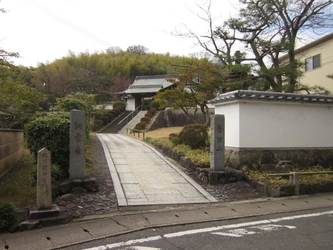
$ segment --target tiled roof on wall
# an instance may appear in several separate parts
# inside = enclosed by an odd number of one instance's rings
[[[315,95],[309,95],[289,93],[270,92],[258,91],[240,90],[229,92],[229,93],[220,94],[215,98],[209,101],[210,104],[214,104],[231,101],[232,100],[253,100],[272,101],[295,102],[318,103],[328,103],[333,104],[333,96]]]

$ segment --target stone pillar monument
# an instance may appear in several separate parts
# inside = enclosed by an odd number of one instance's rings
[[[47,224],[56,221],[56,217],[60,216],[60,210],[56,204],[52,204],[52,193],[51,170],[51,152],[45,148],[38,151],[37,160],[37,199],[36,206],[30,206],[28,209],[28,220],[21,222],[19,226],[21,230],[26,230],[38,227],[44,223]]]
[[[224,115],[212,115],[211,118],[211,135],[210,156],[210,169],[213,171],[224,171],[225,168],[224,163],[225,140],[225,119]]]
[[[75,110],[71,110],[70,115],[70,151],[69,174],[69,179],[83,179],[85,176],[85,142],[86,138],[85,125],[85,115],[84,111]]]
[[[51,209],[52,205],[52,197],[51,176],[51,155],[50,151],[45,148],[44,148],[39,151],[38,150],[37,165],[37,209],[40,210]]]

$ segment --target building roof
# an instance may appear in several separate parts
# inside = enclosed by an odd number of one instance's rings
[[[236,91],[230,92],[223,94],[218,95],[217,97],[209,101],[209,103],[215,105],[221,103],[228,102],[234,100],[251,100],[272,101],[290,102],[313,103],[326,103],[333,104],[333,96],[315,95],[307,95],[288,93],[268,92],[260,91],[238,90]]]
[[[135,80],[124,93],[127,94],[131,94],[152,93],[156,93],[173,85],[175,84],[169,80],[173,79],[171,80],[176,80],[178,79],[177,75],[151,75],[149,76],[137,76]]]
[[[331,33],[327,35],[316,40],[301,47],[295,50],[295,54],[298,54],[303,52],[309,49],[319,45],[323,43],[332,39],[333,39],[333,33]],[[282,61],[288,58],[288,54],[285,54],[278,59],[281,61]]]

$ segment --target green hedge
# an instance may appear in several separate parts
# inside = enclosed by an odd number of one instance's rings
[[[16,216],[14,207],[12,204],[5,202],[0,202],[0,231],[3,231],[7,229],[13,224],[14,224],[16,220]]]
[[[69,97],[64,97],[66,98],[59,98],[57,99],[58,107],[57,105],[57,110],[67,112],[69,112],[74,109],[79,110],[85,111],[86,114],[88,109],[88,108],[85,102],[81,100]]]
[[[196,149],[203,148],[206,146],[206,142],[208,139],[208,126],[200,124],[191,124],[186,126],[179,132],[178,136],[182,144],[189,145],[192,149]]]
[[[47,148],[51,153],[51,157],[52,163],[57,165],[60,167],[61,177],[68,178],[69,160],[69,127],[70,123],[69,118],[69,113],[65,112],[58,112],[54,113],[47,113],[43,116],[38,117],[28,123],[25,127],[25,136],[29,150],[33,153],[35,157],[35,161],[37,162],[37,152],[43,148]]]
[[[118,106],[122,106],[125,111],[126,107],[126,103],[121,101],[117,101],[113,103],[113,108],[114,108]]]

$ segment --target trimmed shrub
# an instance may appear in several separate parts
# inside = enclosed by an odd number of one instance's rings
[[[147,117],[143,117],[139,120],[142,122],[144,122],[148,123],[150,120],[151,119]]]
[[[69,114],[66,112],[57,112],[55,113],[46,113],[46,115],[37,118],[29,122],[25,127],[25,136],[27,141],[27,145],[30,151],[34,154],[35,158],[35,162],[37,162],[37,154],[40,149],[47,148],[51,152],[52,158],[52,163],[59,165],[63,174],[63,178],[68,178],[69,160]]]
[[[90,127],[90,115],[91,111],[89,111],[89,105],[85,104],[87,103],[82,100],[74,97],[65,97],[63,98],[57,98],[57,101],[58,105],[56,106],[57,110],[58,111],[65,112],[69,112],[74,109],[82,111],[84,111],[85,115],[86,122],[85,126],[87,139],[88,137],[89,139]]]
[[[15,210],[13,205],[7,202],[0,202],[0,231],[8,229],[11,225],[15,223],[16,219],[16,217]]]
[[[114,108],[121,110],[121,112],[125,111],[125,107],[121,105],[119,105]]]
[[[103,127],[103,120],[95,120],[93,125],[92,126],[92,131],[97,131]]]
[[[108,112],[112,114],[114,118],[118,116],[118,112],[117,111],[113,109],[114,110],[112,110]]]
[[[96,94],[95,95],[94,99],[96,103],[106,103],[112,101],[112,95],[110,93],[104,92],[100,92]]]
[[[209,128],[205,125],[199,124],[191,124],[186,126],[179,132],[178,136],[182,144],[188,145],[193,149],[197,149],[205,147],[206,143],[208,139],[208,134],[207,129]]]
[[[103,121],[103,125],[107,125],[109,123],[109,119],[108,116],[104,115],[105,116],[101,116],[100,119],[101,120]]]
[[[134,129],[140,130],[144,130],[146,126],[146,123],[144,122],[140,122],[137,124],[136,125]]]
[[[104,123],[103,120],[98,120],[100,119],[96,120],[95,121],[95,125],[99,127],[100,129],[102,127]]]
[[[113,103],[113,108],[117,107],[118,106],[122,106],[124,109],[125,111],[126,107],[126,103],[121,101],[117,101]]]
[[[177,137],[173,137],[172,139],[171,137],[171,141],[174,146],[176,146],[180,144],[181,144],[181,140]]]
[[[58,107],[57,105],[57,110],[66,112],[70,112],[73,109],[84,111],[85,111],[86,114],[88,109],[86,103],[81,100],[69,97],[65,97],[63,98],[59,98],[57,99]]]
[[[160,109],[160,103],[154,100],[150,103],[150,107],[152,108],[156,108],[154,109],[158,110]]]
[[[154,108],[150,108],[150,110],[149,111],[154,114],[158,113],[156,112],[158,111]]]
[[[118,115],[122,113],[123,112],[122,108],[119,108],[117,107],[112,110],[115,110],[118,114]]]
[[[177,137],[179,136],[175,133],[170,133],[169,136],[169,140],[170,140],[175,137]]]
[[[109,122],[113,120],[113,114],[108,112],[104,114],[106,115],[104,116],[107,116],[109,118]]]
[[[148,112],[145,114],[145,117],[152,118],[153,116],[154,115]]]

